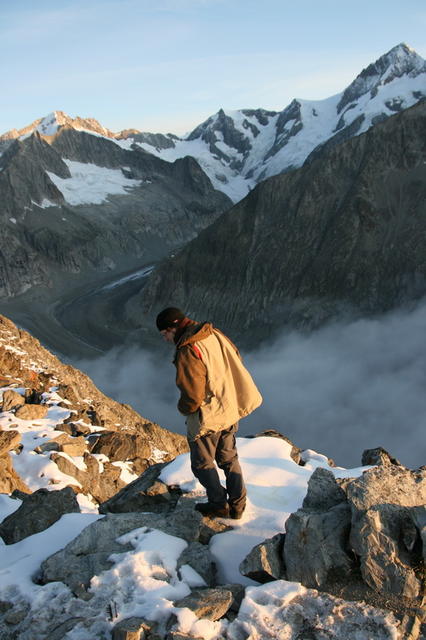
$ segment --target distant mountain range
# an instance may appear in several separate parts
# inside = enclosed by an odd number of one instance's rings
[[[426,61],[405,44],[399,44],[362,71],[342,93],[320,101],[295,100],[279,113],[256,108],[229,112],[221,109],[185,137],[140,132],[132,128],[115,134],[93,119],[73,118],[58,110],[22,129],[10,131],[0,137],[0,300],[9,300],[20,295],[30,296],[41,285],[52,299],[66,288],[87,282],[103,282],[126,270],[136,269],[178,252],[178,262],[165,263],[171,271],[155,270],[146,291],[145,311],[149,312],[172,295],[196,310],[213,311],[226,326],[249,326],[261,309],[264,326],[269,326],[268,313],[279,304],[280,312],[274,316],[279,322],[298,317],[299,324],[325,314],[323,300],[346,300],[367,310],[387,308],[403,297],[404,287],[419,296],[425,276],[410,228],[423,238],[423,228],[419,211],[424,205],[423,163],[415,135],[401,136],[401,131],[412,118],[408,113],[426,98]],[[319,243],[325,242],[326,232],[344,219],[348,229],[358,220],[364,232],[365,253],[360,256],[351,241],[335,239],[317,264]],[[389,161],[390,148],[396,158],[396,139],[407,167],[412,153],[419,164],[404,178],[396,160]],[[359,261],[346,273],[341,264],[334,270],[335,256],[343,247]],[[391,242],[397,249],[382,262],[378,243]],[[203,259],[214,245],[218,262],[203,268]],[[241,319],[235,307],[241,302],[254,307]],[[305,296],[310,299],[308,312],[301,302],[296,313],[293,301]],[[382,296],[383,284],[391,272],[395,275],[391,288]],[[377,140],[379,152],[370,154],[369,140]],[[288,265],[285,271],[274,281],[277,266]],[[319,312],[313,311],[312,298],[321,299]],[[323,175],[321,167],[325,162],[334,177]],[[420,267],[411,265],[409,253],[420,261]],[[369,176],[363,171],[364,160],[371,167]],[[230,208],[248,194],[247,203]],[[129,317],[142,311],[138,302]],[[423,125],[417,124],[418,135],[425,136]],[[402,188],[399,204],[394,184]],[[415,119],[422,123],[423,112],[420,108]],[[228,297],[236,281],[238,286],[234,296]],[[411,215],[405,197],[414,204]],[[314,265],[322,278],[313,277]],[[382,129],[390,117],[394,124]],[[356,159],[348,161],[348,148]],[[251,299],[246,287],[257,293]],[[276,182],[266,180],[281,173]],[[232,282],[230,274],[241,274]],[[247,228],[237,226],[244,219]],[[311,237],[313,245],[303,243]]]
[[[14,130],[0,137],[0,148],[15,138],[31,134],[35,130],[45,136],[55,135],[60,127],[70,127],[109,138],[126,149],[138,147],[167,161],[173,161],[188,155],[194,157],[210,179],[214,187],[223,192],[236,202],[246,195],[257,183],[268,177],[300,167],[311,154],[324,146],[338,143],[366,131],[372,126],[426,98],[426,61],[405,44],[399,44],[362,71],[348,87],[340,93],[327,99],[315,101],[295,99],[279,113],[259,108],[233,111],[220,110],[184,137],[140,132],[132,128],[115,134],[93,119],[71,118],[59,110],[18,131]]]

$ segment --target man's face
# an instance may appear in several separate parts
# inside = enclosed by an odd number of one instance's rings
[[[166,342],[173,343],[174,343],[174,339],[176,332],[177,328],[175,327],[170,327],[166,329],[165,329],[160,332]]]

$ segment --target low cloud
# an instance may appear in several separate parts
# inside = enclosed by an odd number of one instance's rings
[[[424,338],[426,322],[426,300],[413,309],[346,323],[333,323],[315,332],[305,335],[295,331],[285,334],[272,345],[246,357],[245,362],[255,378],[264,398],[262,407],[240,423],[240,435],[247,435],[268,428],[276,428],[303,449],[310,448],[332,457],[339,466],[359,466],[363,449],[382,446],[408,466],[417,467],[426,464],[426,342]],[[176,411],[177,393],[174,383],[174,367],[171,362],[173,353],[154,355],[138,349],[112,350],[97,360],[75,363],[86,372],[105,393],[119,401],[129,403],[144,416],[172,430],[184,433],[184,420]]]

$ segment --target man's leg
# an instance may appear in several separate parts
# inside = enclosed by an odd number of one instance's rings
[[[218,473],[215,464],[216,447],[221,435],[220,432],[202,436],[189,442],[190,449],[191,467],[193,474],[206,489],[208,501],[213,507],[222,508],[227,508],[227,496],[226,491],[220,482]]]
[[[246,490],[236,447],[236,443],[235,434],[238,428],[238,423],[219,433],[219,438],[216,447],[216,453],[215,458],[218,465],[225,473],[228,498],[228,502],[231,509],[231,515],[241,515],[244,510],[246,502]]]

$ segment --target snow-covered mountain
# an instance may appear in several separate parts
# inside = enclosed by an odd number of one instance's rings
[[[154,141],[150,135],[143,139],[144,134],[133,139],[146,150],[166,160],[172,161],[179,157],[190,155],[196,158],[211,180],[216,189],[220,189],[235,201],[241,199],[257,183],[267,177],[299,167],[314,150],[330,141],[337,143],[366,131],[372,126],[401,110],[408,108],[426,96],[426,61],[405,44],[399,44],[362,71],[343,92],[326,99],[317,101],[295,99],[281,112],[247,109],[232,111],[220,110],[186,136],[178,139],[174,136],[157,137]]]
[[[169,162],[187,156],[195,158],[210,179],[215,189],[222,191],[235,202],[244,197],[257,183],[266,178],[301,166],[311,153],[325,145],[336,144],[366,131],[372,126],[426,98],[426,61],[407,45],[402,42],[363,70],[348,87],[338,94],[322,100],[309,100],[295,99],[281,111],[269,111],[264,109],[220,110],[182,138],[172,134],[163,135],[130,129],[115,133],[104,127],[94,118],[71,118],[61,111],[55,111],[20,130],[13,129],[0,137],[0,152],[14,140],[37,132],[44,136],[53,136],[62,128],[70,128],[110,139],[126,150],[140,148]]]
[[[44,117],[37,119],[29,125],[19,130],[13,129],[0,137],[1,142],[31,135],[32,133],[37,132],[45,136],[51,136],[56,134],[61,127],[67,126],[78,130],[85,131],[111,138],[115,137],[115,134],[103,126],[96,120],[92,118],[79,118],[81,117],[72,118],[62,111],[54,111]]]

